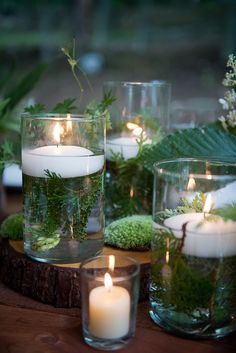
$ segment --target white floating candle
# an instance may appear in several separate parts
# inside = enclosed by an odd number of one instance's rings
[[[170,228],[175,237],[180,238],[184,237],[184,243],[182,252],[187,255],[202,257],[218,258],[224,256],[231,256],[236,255],[236,222],[230,221],[226,221],[220,217],[217,217],[213,220],[207,220],[208,213],[211,208],[211,194],[208,194],[203,213],[187,213],[171,217],[164,221],[164,226]],[[185,224],[185,235],[183,227]]]
[[[127,160],[136,157],[138,153],[139,147],[137,141],[137,137],[118,137],[120,138],[110,139],[112,140],[107,140],[106,149],[106,159],[108,160],[112,160],[114,154],[120,153],[126,161]],[[148,139],[143,143],[147,144],[151,144],[153,142],[149,139]]]
[[[50,145],[28,150],[22,150],[22,169],[24,174],[35,177],[45,177],[45,169],[60,175],[64,178],[69,178],[89,175],[97,172],[102,169],[104,162],[104,155],[96,155],[91,151],[83,147],[66,145]]]
[[[195,256],[217,258],[223,256],[231,256],[236,255],[236,222],[230,221],[225,221],[221,218],[210,221],[204,220],[204,213],[187,213],[168,218],[164,221],[164,225],[172,230],[172,233],[178,238],[183,238],[183,225],[186,224],[184,244],[182,252],[185,254]]]
[[[200,223],[195,221],[193,222],[189,222],[186,227],[186,237],[184,243],[183,253],[194,256],[216,258],[223,257],[227,257],[236,255],[236,222],[230,221],[231,220],[225,221],[220,217],[215,220],[209,221],[205,220],[204,222]]]
[[[111,277],[107,272],[104,277],[104,286],[100,286],[92,289],[89,295],[89,321],[90,331],[93,336],[100,338],[110,339],[114,339],[119,338],[124,336],[129,333],[130,319],[130,296],[128,292],[125,288],[118,286],[113,286]]]

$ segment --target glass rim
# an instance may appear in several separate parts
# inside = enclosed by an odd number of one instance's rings
[[[115,146],[120,146],[120,143],[118,142],[111,142],[113,141],[107,138],[106,139],[106,145],[108,145],[107,144]],[[137,145],[133,145],[125,143],[124,144],[122,141],[121,150],[123,146],[131,148],[131,149],[134,148],[136,149],[138,147]],[[106,147],[107,149],[108,150],[109,150],[109,146],[107,146]]]
[[[122,278],[129,279],[135,277],[140,274],[141,265],[140,264],[137,260],[130,256],[118,255],[114,255],[116,259],[117,258],[127,260],[131,261],[130,262],[130,264],[128,264],[124,267],[130,266],[131,265],[135,265],[136,268],[135,271],[130,274],[124,275],[117,278],[124,279]],[[80,265],[80,273],[85,272],[86,268],[84,266],[90,262],[92,262],[101,259],[109,258],[109,255],[97,255],[99,256],[92,257],[81,262]],[[94,274],[88,273],[87,271],[86,275],[87,276],[85,277],[94,278]],[[119,267],[123,267],[125,266],[117,266],[119,269]],[[114,268],[115,270],[116,266],[116,264]],[[107,268],[109,271],[108,265]],[[89,268],[92,269],[93,269],[93,267]],[[106,266],[102,267],[105,268],[105,267]]]
[[[105,81],[103,84],[104,87],[109,86],[132,87],[136,88],[137,87],[152,87],[150,88],[157,86],[171,86],[171,83],[167,81],[163,80],[159,80],[143,81],[118,81],[120,80],[115,81],[109,80],[110,81]]]
[[[162,169],[164,173],[165,171],[164,165],[175,163],[193,162],[196,163],[208,163],[213,164],[216,166],[221,166],[223,165],[232,167],[236,167],[236,161],[234,162],[229,159],[231,158],[224,159],[222,156],[222,158],[215,156],[217,157],[210,157],[204,156],[206,157],[185,157],[168,159],[164,159],[160,161],[155,162],[153,165],[154,170],[157,171],[160,169]],[[166,171],[170,172],[167,170],[166,170]]]
[[[95,120],[92,116],[90,117],[84,114],[80,114],[62,113],[45,113],[33,114],[29,113],[25,112],[27,113],[21,113],[21,119],[24,120],[30,119],[33,120],[37,120],[66,121],[90,122],[95,122],[101,120],[105,120],[106,118],[105,113],[101,113]]]
[[[200,233],[194,230],[190,230],[186,229],[186,235],[187,233],[186,239],[189,233],[191,235],[201,236],[207,237],[205,236],[212,236],[216,237],[219,236],[223,236],[226,234],[228,235],[235,234],[235,231],[231,231],[225,232],[227,231],[222,231],[222,233],[218,233],[212,232],[213,233],[205,232],[200,232]],[[168,226],[164,225],[163,228],[164,228],[168,231],[171,232],[171,235],[174,236],[175,239],[179,239],[181,240],[183,238],[178,238],[172,233],[174,232],[178,232],[182,231],[182,229],[173,227],[169,228]],[[158,223],[155,220],[155,216],[152,217],[154,223]],[[225,220],[225,222],[231,221],[232,222],[236,223],[236,222],[235,222],[231,220]],[[223,219],[224,220],[222,216],[221,219]],[[195,212],[198,213],[200,212]]]

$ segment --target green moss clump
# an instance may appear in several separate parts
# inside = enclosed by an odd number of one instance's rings
[[[152,217],[145,215],[134,215],[132,216],[123,218],[115,221],[108,225],[105,230],[105,244],[127,250],[146,250],[150,248],[150,244],[152,235]]]
[[[9,216],[3,221],[1,225],[0,232],[2,237],[11,239],[12,240],[19,240],[23,239],[23,217],[22,213],[16,213],[18,214],[13,214]]]

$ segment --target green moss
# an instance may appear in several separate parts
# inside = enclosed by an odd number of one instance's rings
[[[152,217],[145,215],[135,215],[123,218],[115,221],[108,225],[105,230],[105,244],[127,250],[145,250],[149,248],[152,234]]]
[[[19,240],[23,239],[23,217],[22,213],[16,213],[18,214],[13,214],[9,216],[3,221],[1,225],[0,232],[2,237],[7,238],[14,240]]]

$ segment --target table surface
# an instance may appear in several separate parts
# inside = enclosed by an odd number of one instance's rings
[[[58,308],[37,302],[11,290],[0,282],[0,353],[88,353],[98,351],[84,344],[82,333],[81,316],[81,312],[79,308],[68,309]],[[122,352],[137,353],[182,353],[186,352],[197,353],[236,352],[236,333],[230,336],[217,340],[195,340],[185,339],[169,334],[153,323],[148,314],[148,302],[141,302],[138,306],[138,311],[135,337],[127,347],[121,350]],[[19,210],[21,206],[21,194],[8,194],[5,207],[5,210],[8,214]]]

